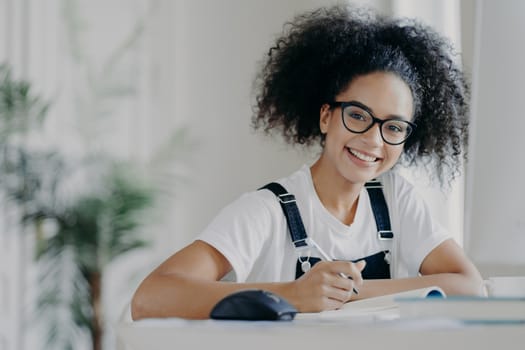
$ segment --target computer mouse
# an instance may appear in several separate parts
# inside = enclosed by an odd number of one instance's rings
[[[297,312],[296,308],[283,298],[271,292],[257,289],[251,289],[238,291],[226,296],[215,305],[211,312],[210,316],[212,319],[227,320],[293,320]]]

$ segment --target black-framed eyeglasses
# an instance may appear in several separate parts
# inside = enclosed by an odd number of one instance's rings
[[[341,107],[342,114],[342,121],[345,128],[352,133],[364,133],[373,127],[375,123],[379,124],[381,136],[385,143],[392,145],[398,145],[404,143],[409,137],[416,127],[416,124],[413,123],[400,118],[391,118],[382,120],[374,116],[368,107],[356,101],[344,102],[337,101],[328,103],[331,108],[337,107]]]

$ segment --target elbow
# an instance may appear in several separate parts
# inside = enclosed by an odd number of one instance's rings
[[[483,280],[479,274],[475,274],[477,275],[470,275],[466,277],[468,281],[465,285],[465,295],[480,296],[485,296],[484,285]]]
[[[485,296],[484,286],[484,282],[481,275],[477,269],[477,268],[472,265],[471,267],[459,274],[462,276],[463,283],[459,283],[460,287],[455,294],[461,295],[480,296]]]
[[[133,321],[136,321],[141,319],[144,318],[144,310],[141,302],[139,297],[135,294],[132,299],[131,302],[131,317]]]
[[[147,298],[142,292],[140,286],[132,297],[130,305],[131,313],[131,317],[133,321],[135,321],[146,318],[148,317]]]

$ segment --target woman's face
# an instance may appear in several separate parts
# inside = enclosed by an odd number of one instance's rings
[[[326,135],[325,144],[322,156],[324,165],[330,166],[345,179],[353,183],[363,183],[372,179],[392,168],[398,160],[403,150],[403,144],[397,145],[391,145],[385,142],[381,136],[379,123],[375,123],[372,128],[363,133],[354,133],[346,129],[342,122],[341,107],[335,107],[331,108],[327,105],[323,105],[320,114],[320,130]],[[400,118],[411,122],[413,114],[413,100],[411,91],[407,84],[395,74],[386,72],[375,72],[355,78],[347,88],[335,97],[335,101],[349,102],[353,101],[365,106],[379,119]]]

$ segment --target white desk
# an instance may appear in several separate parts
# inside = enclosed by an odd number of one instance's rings
[[[492,350],[525,349],[525,324],[487,325],[472,325],[466,326],[454,321],[443,320],[415,321],[400,320],[373,322],[369,321],[353,322],[346,321],[336,322],[323,322],[308,320],[296,320],[292,322],[249,322],[227,321],[188,321],[175,319],[147,320],[132,323],[123,323],[118,326],[117,335],[127,350],[186,349],[217,349],[234,350],[239,349],[260,350],[286,349],[295,350],[320,350],[345,349],[371,350],[414,349],[437,350],[461,349]]]

